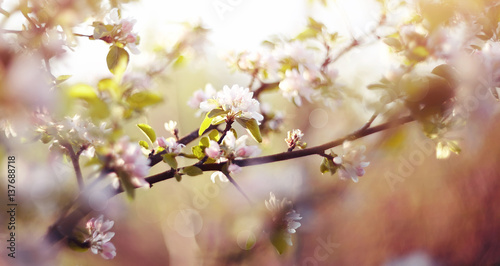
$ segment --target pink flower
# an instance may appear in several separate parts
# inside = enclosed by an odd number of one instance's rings
[[[147,175],[149,171],[149,159],[145,157],[142,153],[141,148],[137,143],[130,142],[128,136],[123,136],[114,146],[112,156],[112,160],[110,163],[110,167],[115,170],[118,174],[125,173],[125,176],[121,176],[121,178],[130,178],[131,183],[136,187],[149,187],[149,183],[144,179]]]
[[[185,146],[186,145],[177,143],[177,142],[174,137],[170,137],[166,139],[163,137],[158,137],[156,141],[158,145],[159,146],[163,148],[164,148],[167,153],[172,153],[177,154],[181,153],[181,149],[185,147]]]
[[[101,215],[97,218],[92,218],[87,222],[86,227],[89,233],[89,237],[86,241],[90,242],[90,246],[92,253],[97,254],[101,254],[102,257],[106,259],[113,259],[116,255],[116,249],[114,245],[110,241],[114,237],[115,233],[113,232],[106,232],[111,229],[115,222],[109,220],[103,221],[103,215]]]
[[[210,158],[217,159],[223,154],[223,152],[220,148],[220,146],[216,141],[210,140],[210,145],[205,150],[206,155],[210,157]]]
[[[245,158],[257,155],[262,151],[256,146],[246,146],[246,141],[248,137],[246,134],[236,139],[233,132],[229,131],[226,135],[224,139],[224,144],[226,148],[226,158],[230,154],[237,158]]]
[[[315,92],[307,74],[309,72],[304,72],[304,70],[300,68],[299,70],[295,69],[285,71],[285,77],[279,84],[280,90],[284,97],[290,101],[292,101],[298,106],[302,106],[302,96],[310,102],[312,101],[311,98]],[[306,80],[306,75],[308,78]]]

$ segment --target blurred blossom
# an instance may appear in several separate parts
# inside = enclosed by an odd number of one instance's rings
[[[199,109],[200,107],[200,103],[201,103],[207,100],[216,96],[216,91],[211,84],[206,84],[205,88],[204,90],[200,89],[194,92],[193,96],[189,99],[188,104],[191,108],[195,109]],[[196,116],[200,116],[202,112],[200,109],[196,114]]]
[[[285,74],[285,78],[279,83],[280,90],[284,97],[290,101],[292,101],[298,106],[302,106],[302,96],[310,102],[312,96],[315,92],[311,84],[304,76],[303,68],[298,69],[287,70]]]
[[[333,162],[338,165],[340,165],[339,170],[338,168],[339,177],[343,180],[350,178],[355,182],[358,182],[358,177],[364,176],[365,172],[363,168],[368,166],[370,162],[365,162],[365,157],[364,153],[366,149],[364,145],[354,147],[350,141],[344,141],[343,146],[344,153],[342,156],[338,156],[333,159]]]
[[[290,246],[294,245],[291,240],[291,234],[296,233],[296,231],[301,225],[301,223],[297,221],[303,218],[292,207],[292,202],[284,198],[281,201],[276,198],[273,192],[270,192],[270,199],[265,201],[265,205],[268,210],[272,213],[273,217],[272,219],[274,224],[278,230],[282,230],[286,233],[284,235],[286,243]]]
[[[134,72],[128,72],[124,75],[123,79],[123,83],[131,89],[141,91],[151,89],[153,85],[151,78],[148,74],[142,72],[138,72],[136,71]]]
[[[383,265],[388,266],[433,266],[440,265],[434,261],[427,253],[419,251],[420,252],[415,252],[402,256],[396,258],[385,264]]]
[[[256,146],[246,146],[246,140],[248,139],[248,135],[243,135],[237,139],[232,131],[228,131],[223,141],[222,148],[216,141],[210,140],[210,146],[205,149],[205,153],[211,158],[218,159],[221,161],[232,160],[238,158],[246,158],[260,154],[261,150]],[[225,158],[220,158],[222,156]]]
[[[233,85],[232,87],[224,86],[222,91],[219,91],[215,97],[207,100],[200,103],[200,109],[205,112],[209,112],[215,109],[220,109],[228,112],[225,116],[227,120],[232,120],[233,122],[235,118],[255,119],[259,123],[263,118],[262,114],[260,114],[259,102],[253,98],[253,92],[250,92],[248,88],[241,87],[237,85]]]
[[[304,43],[300,41],[294,41],[290,42],[287,42],[281,45],[278,45],[274,52],[276,58],[282,61],[285,61],[290,58],[293,62],[295,67],[301,65],[307,68],[312,69],[318,68],[316,66],[314,53],[306,47]]]
[[[269,120],[268,125],[271,130],[279,130],[279,128],[283,125],[284,121],[284,117],[283,113],[278,111],[279,112],[276,112],[271,120]]]
[[[9,120],[5,119],[1,120],[0,121],[0,130],[2,130],[7,138],[14,137],[18,136],[17,135],[16,131],[13,129],[12,125]]]
[[[174,136],[178,134],[177,122],[175,121],[170,120],[169,122],[164,123],[164,128]]]
[[[121,18],[119,12],[118,8],[113,8],[105,19],[106,24],[99,22],[94,22],[93,26],[95,27],[93,35],[93,39],[99,39],[111,44],[112,43],[119,43],[127,47],[132,53],[136,54],[140,53],[137,47],[140,41],[140,38],[137,33],[133,32],[133,28],[136,22],[136,19],[126,18]],[[106,26],[113,26],[111,28]]]
[[[488,86],[493,88],[500,87],[500,43],[498,42],[488,41],[480,52],[478,52],[479,57],[482,62],[483,74]]]
[[[136,187],[149,187],[149,183],[145,179],[149,171],[150,166],[149,165],[150,160],[143,155],[139,144],[130,141],[128,136],[124,136],[118,141],[114,145],[111,156],[111,161],[108,166],[115,171],[120,178],[127,178]],[[117,186],[116,178],[113,185]]]
[[[178,44],[179,42],[179,48],[182,48],[183,50],[187,50],[194,54],[195,57],[199,57],[203,55],[204,47],[208,41],[207,36],[210,31],[202,26],[202,25],[199,24],[195,25],[187,25],[186,30],[180,38]]]
[[[36,130],[40,135],[41,141],[45,143],[52,141],[51,147],[63,145],[66,143],[76,146],[80,150],[84,151],[82,155],[90,157],[94,156],[95,147],[103,144],[111,129],[107,128],[107,124],[104,122],[98,127],[93,124],[89,119],[82,119],[79,115],[75,115],[72,117],[66,117],[61,121],[54,121],[46,111],[37,111],[34,115],[34,122],[36,126]]]
[[[182,148],[186,147],[185,146],[184,144],[177,143],[176,139],[172,137],[170,137],[166,139],[163,137],[158,137],[156,141],[159,146],[165,149],[166,153],[172,153],[177,154],[181,153]]]
[[[114,245],[110,241],[114,237],[115,233],[113,232],[107,232],[114,226],[114,221],[106,220],[105,222],[103,219],[103,215],[101,215],[97,218],[92,218],[87,222],[86,227],[90,236],[86,241],[90,242],[91,250],[94,254],[101,254],[102,257],[106,259],[113,259],[116,255],[116,249]]]
[[[224,58],[228,63],[232,67],[248,73],[251,75],[259,74],[260,80],[277,78],[277,72],[280,66],[279,62],[274,55],[269,51],[263,51],[244,51],[237,54],[231,52]]]

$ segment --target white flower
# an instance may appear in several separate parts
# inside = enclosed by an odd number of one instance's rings
[[[259,123],[263,118],[262,114],[260,114],[259,102],[253,98],[253,92],[250,92],[248,88],[244,88],[234,84],[231,88],[224,86],[222,91],[219,91],[215,97],[207,100],[200,103],[200,109],[205,112],[209,112],[215,109],[219,109],[229,112],[224,116],[228,119],[240,118],[255,119]]]
[[[268,210],[273,214],[273,222],[279,226],[279,230],[285,230],[284,236],[285,240],[289,246],[292,246],[293,244],[291,240],[291,234],[296,233],[296,231],[301,225],[301,223],[297,221],[303,219],[292,207],[292,202],[284,198],[280,201],[275,197],[274,193],[270,192],[270,199],[265,201],[265,205]]]
[[[365,157],[363,153],[365,152],[366,148],[365,146],[361,146],[353,147],[351,142],[347,141],[343,142],[344,155],[335,157],[333,160],[334,164],[340,165],[339,172],[339,177],[344,180],[345,179],[351,178],[354,182],[358,182],[358,177],[364,176],[365,172],[363,168],[368,166],[370,162],[365,162]]]
[[[164,124],[164,128],[173,135],[176,135],[176,132],[178,132],[177,123],[178,122],[170,120],[169,122],[165,123]]]
[[[121,178],[130,178],[131,183],[136,187],[149,187],[149,183],[144,179],[147,175],[149,171],[149,159],[145,157],[142,153],[141,148],[138,144],[134,142],[130,142],[128,136],[123,136],[114,146],[112,156],[112,160],[110,163],[110,167],[118,173],[125,173],[126,176],[122,176]]]
[[[170,137],[166,139],[163,137],[158,137],[156,141],[159,146],[165,149],[166,153],[172,153],[177,154],[181,153],[181,149],[185,147],[185,145],[183,144],[177,143],[177,142],[174,137]]]
[[[304,135],[301,131],[300,129],[293,129],[292,131],[288,131],[287,134],[287,138],[285,138],[285,141],[290,149],[292,149],[298,146],[300,148],[305,148],[305,143],[301,142],[302,138]]]
[[[87,240],[90,244],[91,251],[95,254],[101,254],[102,257],[106,259],[113,259],[116,255],[116,249],[114,245],[110,241],[114,237],[115,233],[113,232],[106,232],[111,229],[115,222],[109,220],[103,221],[103,215],[101,215],[97,218],[92,218],[87,222],[86,227],[90,236]]]
[[[298,106],[302,106],[302,97],[306,98],[311,103],[311,97],[316,91],[312,88],[312,84],[304,77],[304,73],[302,69],[296,70],[298,69],[293,69],[285,71],[285,77],[279,84],[280,90],[284,97],[290,101],[292,101]]]

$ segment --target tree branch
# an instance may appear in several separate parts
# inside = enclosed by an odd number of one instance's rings
[[[366,128],[366,124],[371,124],[374,119],[370,119],[363,127],[353,133],[346,136],[326,143],[318,146],[306,149],[253,158],[232,161],[241,167],[270,163],[313,155],[319,155],[323,156],[325,150],[341,145],[344,141],[357,139],[411,122],[415,120],[412,116],[406,116],[374,127]],[[60,219],[53,225],[49,229],[44,239],[48,244],[53,244],[72,234],[73,230],[81,219],[93,210],[88,206],[88,199],[89,195],[85,194],[79,197],[78,201],[81,205],[65,217]],[[174,177],[176,170],[172,169],[162,173],[147,177],[146,181],[151,185]],[[225,163],[204,164],[198,167],[204,171],[220,171]],[[111,185],[105,188],[105,193],[111,197],[122,192],[122,189],[114,189]]]

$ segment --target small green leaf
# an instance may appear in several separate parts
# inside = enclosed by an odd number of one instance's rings
[[[303,41],[304,40],[314,38],[318,35],[318,31],[314,29],[310,28],[307,28],[295,37],[295,39]]]
[[[225,111],[221,109],[214,109],[210,111],[207,115],[207,117],[212,118],[222,115],[228,114],[229,110]]]
[[[140,142],[139,140],[139,145],[145,148],[145,149],[149,149],[149,146],[147,142],[142,140]]]
[[[84,243],[86,242],[81,242],[77,239],[73,237],[69,237],[68,240],[68,246],[71,250],[79,252],[83,252],[87,251],[90,247],[90,242]]]
[[[127,67],[129,60],[129,56],[128,52],[124,49],[115,45],[114,45],[110,47],[110,49],[106,58],[108,68],[113,75],[122,76],[125,71]]]
[[[235,120],[246,129],[250,134],[257,142],[261,143],[262,141],[262,137],[260,131],[259,126],[256,120],[254,119],[243,119],[239,118]]]
[[[137,124],[137,125],[141,130],[149,139],[152,142],[150,143],[154,143],[156,140],[156,134],[152,127],[146,124]]]
[[[98,99],[98,97],[95,90],[92,86],[85,84],[77,84],[73,86],[71,86],[68,90],[68,95],[73,98],[81,99],[85,100],[90,101],[97,99]]]
[[[175,179],[179,182],[182,180],[182,176],[178,173],[175,173],[174,175]]]
[[[71,75],[61,75],[57,77],[55,81],[55,85],[58,85],[62,83],[68,79],[71,78]]]
[[[289,237],[285,231],[283,230],[277,230],[272,233],[270,237],[270,240],[272,244],[275,248],[279,254],[283,254],[288,248],[288,245],[285,239],[287,237]]]
[[[203,147],[199,146],[193,146],[192,148],[192,152],[196,157],[197,158],[201,160],[201,159],[205,157],[205,155]]]
[[[323,174],[327,172],[329,172],[329,167],[327,165],[327,160],[328,162],[327,158],[323,158],[322,163],[320,165],[320,172]]]
[[[215,129],[211,131],[210,132],[208,135],[209,139],[215,141],[219,141],[220,135],[219,136],[219,131]]]
[[[178,165],[177,160],[176,162],[175,154],[164,154],[163,157],[163,161],[168,164],[171,168],[176,169],[177,169]]]
[[[156,93],[151,92],[147,91],[143,91],[133,94],[127,98],[127,102],[130,106],[130,107],[135,109],[139,109],[156,104],[157,104],[163,101],[163,100],[162,96]]]
[[[195,176],[203,174],[203,171],[199,168],[195,166],[190,166],[183,168],[182,171],[185,174],[191,176]]]
[[[210,141],[208,137],[204,137],[200,139],[199,144],[201,146],[205,147],[209,147],[210,143],[209,141]]]
[[[199,136],[203,135],[203,134],[207,128],[209,128],[212,122],[213,118],[208,117],[208,113],[205,117],[205,118],[201,124],[198,132]]]

